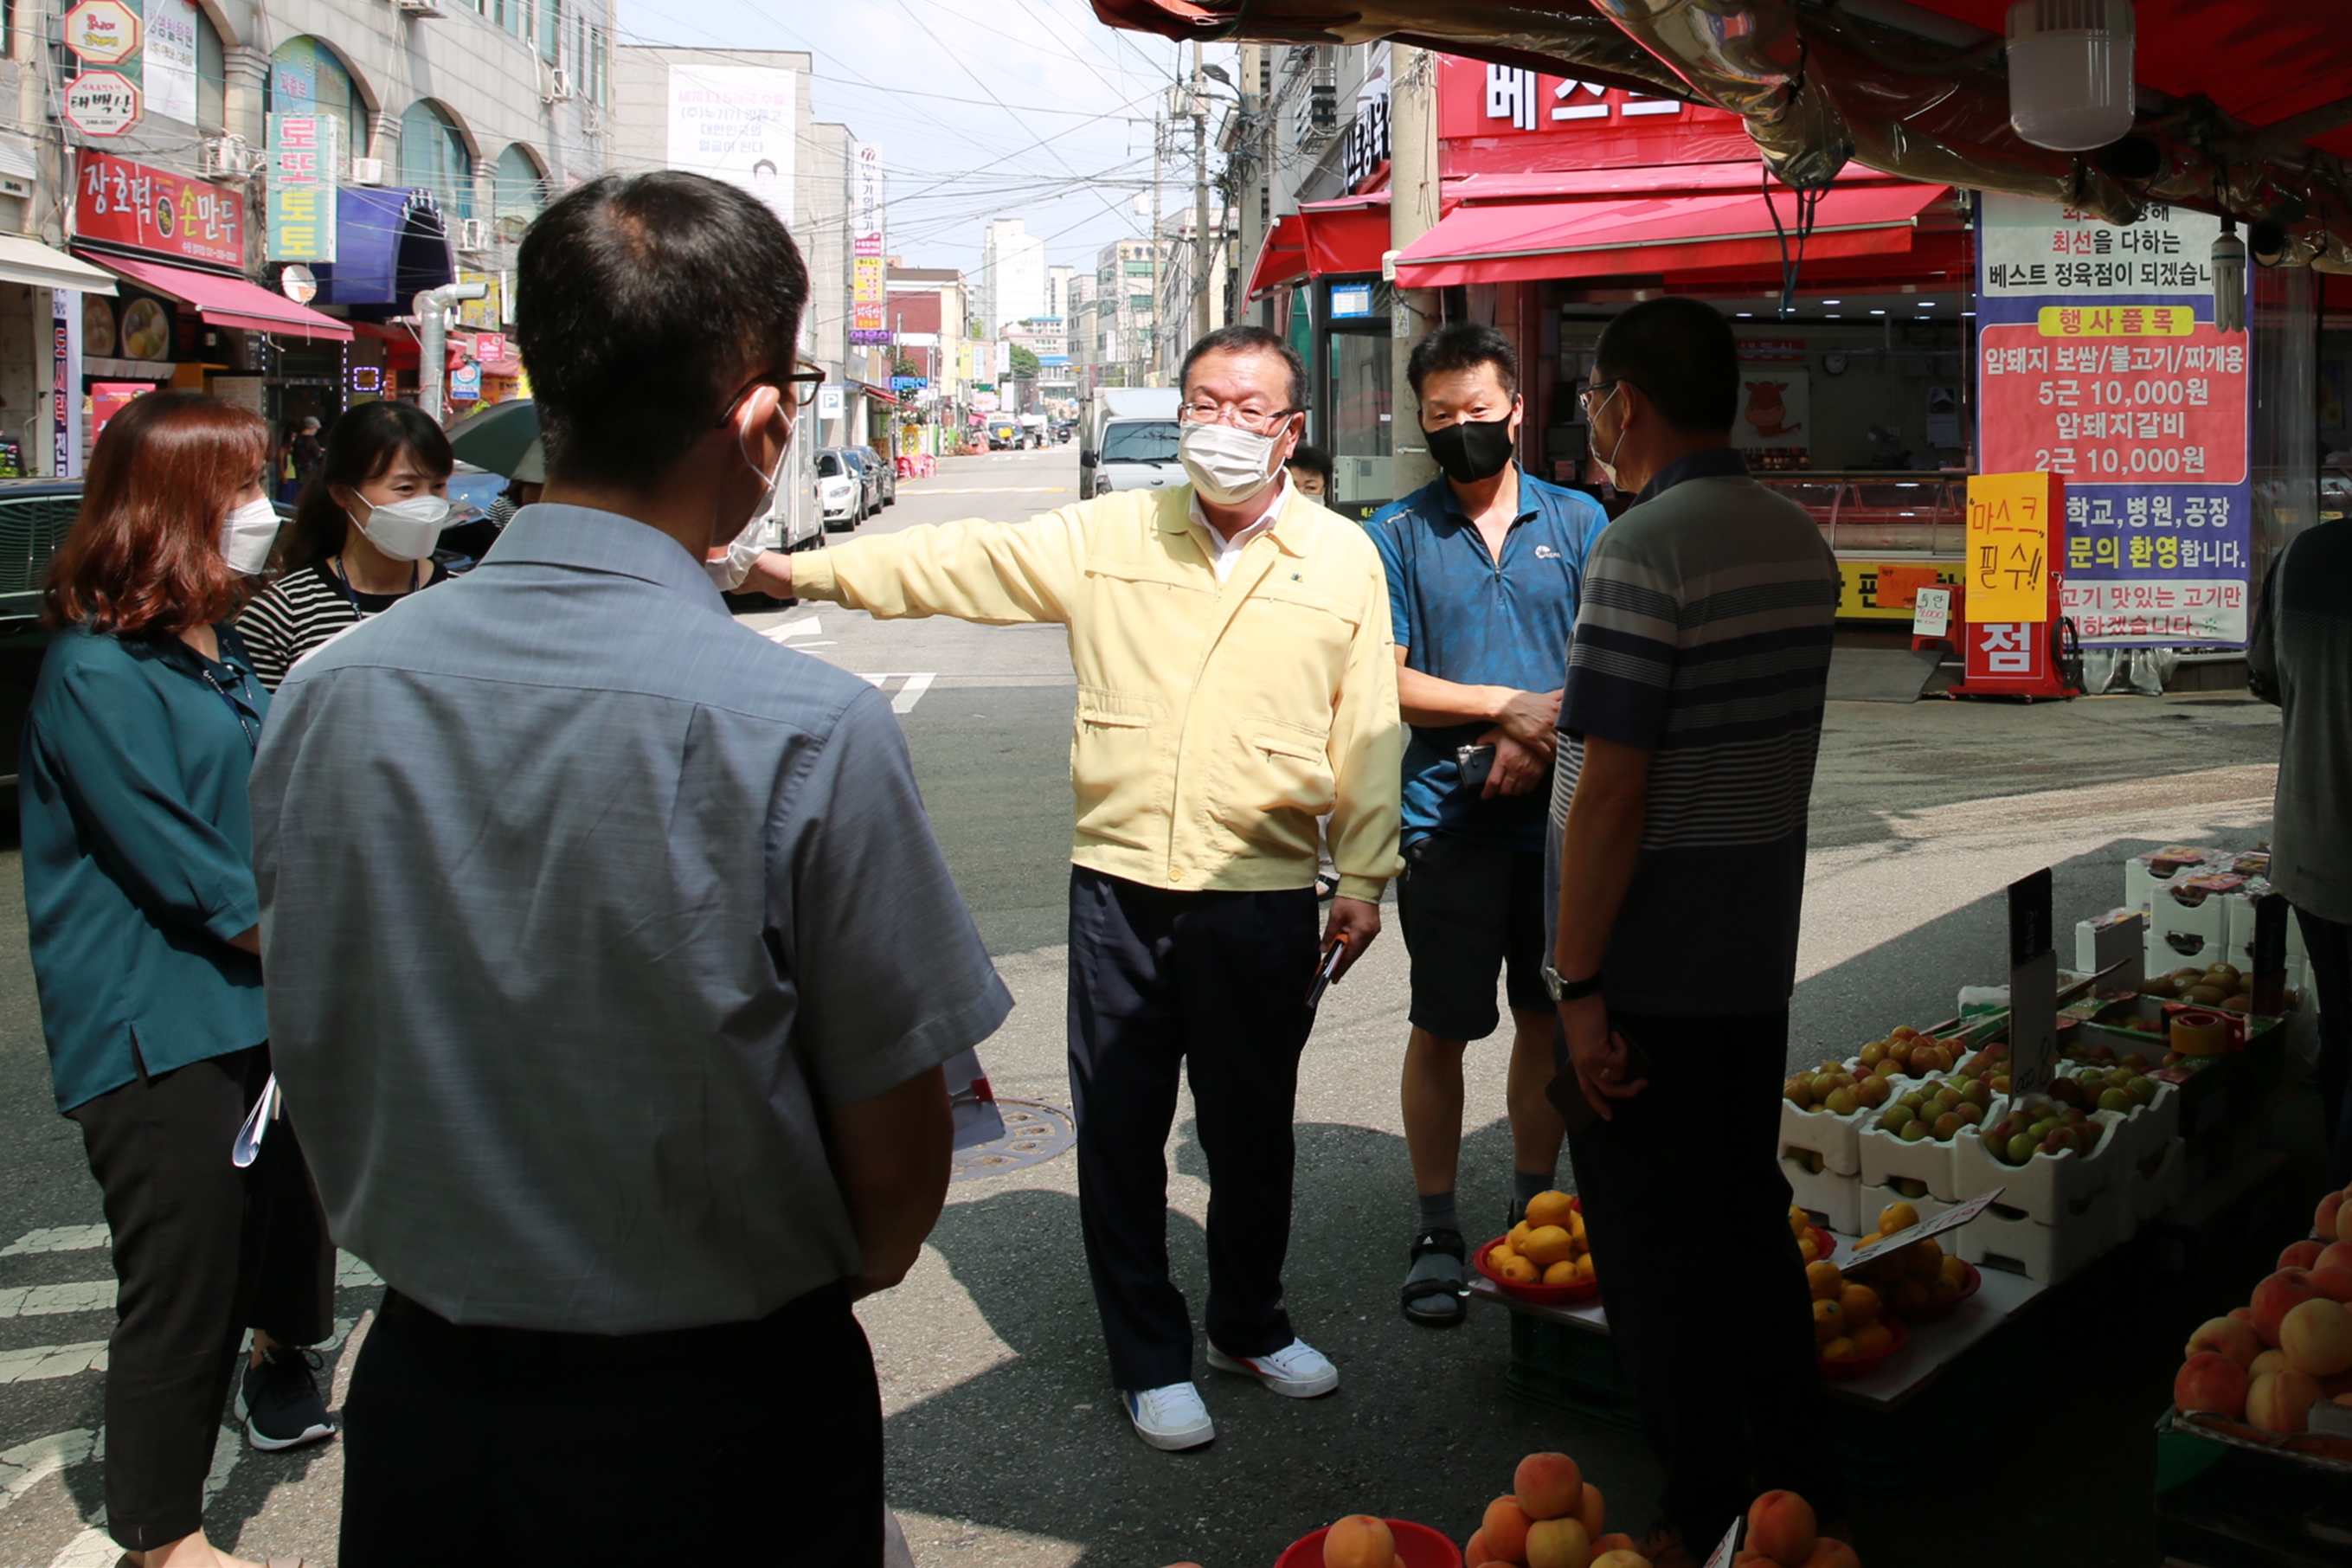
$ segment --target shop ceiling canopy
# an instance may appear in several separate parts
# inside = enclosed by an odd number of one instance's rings
[[[2352,32],[2340,0],[2135,0],[2137,110],[2133,132],[2108,146],[2077,154],[2029,144],[2011,128],[2003,37],[2005,0],[1091,0],[1098,17],[1113,26],[1182,39],[1350,45],[1388,38],[1444,52],[1712,105],[1741,115],[1766,163],[1790,187],[1825,191],[1849,162],[1925,184],[2003,191],[2133,222],[2152,204],[2176,204],[2239,218],[2257,260],[2352,272]]]

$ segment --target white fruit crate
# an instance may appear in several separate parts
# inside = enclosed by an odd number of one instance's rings
[[[1948,1142],[1927,1138],[1908,1143],[1872,1124],[1863,1128],[1858,1136],[1861,1182],[1866,1186],[1883,1187],[1896,1176],[1927,1182],[1930,1195],[1948,1205],[1970,1194],[1961,1193],[1956,1151],[1959,1142],[1975,1130],[1965,1129]]]
[[[2119,1118],[2113,1138],[2116,1154],[2128,1163],[2137,1163],[2165,1149],[2178,1135],[2181,1103],[2179,1088],[2163,1079],[2154,1079],[2158,1091],[2154,1100],[2127,1112],[2096,1112]],[[2087,1064],[2067,1063],[2065,1076],[2077,1078],[2088,1070]]]
[[[2161,974],[2188,964],[2205,965],[2228,961],[2233,927],[2251,919],[2234,908],[2248,901],[2241,892],[2192,893],[2183,886],[2166,886],[2155,894],[2146,945],[2145,970],[2151,974]],[[2197,896],[2195,903],[2181,902],[2184,896]]]
[[[1822,1110],[1801,1110],[1783,1097],[1781,1102],[1780,1142],[1783,1153],[1794,1147],[1821,1154],[1826,1172],[1850,1177],[1860,1172],[1856,1136],[1861,1121],[1874,1113],[1864,1110],[1843,1117]]]
[[[2126,1235],[2131,1210],[2127,1195],[2117,1188],[2099,1193],[2084,1209],[2061,1224],[2046,1225],[2029,1218],[2010,1218],[1990,1208],[1959,1231],[1959,1256],[1980,1268],[2019,1274],[2046,1288],[2061,1283],[2119,1244]]]
[[[2056,1155],[2036,1152],[2023,1166],[2012,1166],[1993,1158],[1981,1141],[1982,1125],[1998,1124],[2007,1114],[2010,1097],[1996,1095],[1979,1127],[1953,1142],[1958,1194],[1966,1198],[1999,1186],[2004,1190],[1995,1207],[2048,1226],[2083,1211],[2092,1200],[2114,1186],[2131,1162],[2120,1156],[2115,1129],[2123,1119],[2117,1112],[2093,1111],[2089,1118],[2105,1130],[2092,1154],[2086,1157],[2071,1151]]]
[[[2161,1148],[2135,1164],[2133,1175],[2123,1184],[2134,1216],[2134,1232],[2179,1203],[2187,1193],[2188,1174],[2185,1140],[2176,1136]]]
[[[1790,1186],[1792,1203],[1815,1216],[1824,1228],[1848,1237],[1860,1235],[1858,1177],[1825,1171],[1818,1174],[1784,1157],[1779,1166]]]

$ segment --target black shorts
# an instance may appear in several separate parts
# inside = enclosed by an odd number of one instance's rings
[[[1440,834],[1424,837],[1405,851],[1405,868],[1397,888],[1399,916],[1411,963],[1411,1023],[1441,1038],[1467,1041],[1487,1037],[1501,1023],[1495,996],[1498,973],[1507,973],[1506,992],[1511,1008],[1549,1012],[1552,1005],[1541,977],[1546,942],[1544,854],[1508,849]]]

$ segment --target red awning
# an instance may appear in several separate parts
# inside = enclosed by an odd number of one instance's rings
[[[354,336],[350,324],[300,306],[281,295],[249,281],[154,263],[94,254],[88,258],[147,288],[194,307],[204,321],[215,325],[347,342]]]
[[[1272,229],[1253,269],[1248,293],[1253,300],[1276,286],[1301,277],[1378,273],[1390,245],[1389,197],[1385,192],[1305,205],[1296,213],[1283,216]]]
[[[1775,192],[1770,210],[1760,190],[1460,205],[1398,258],[1398,283],[1416,289],[1461,284],[1755,268],[1779,268],[1781,245],[1773,215],[1794,241],[1795,197],[1786,191]],[[1909,251],[1918,215],[1948,193],[1946,186],[1903,183],[1836,186],[1822,195],[1804,255],[1808,261]]]

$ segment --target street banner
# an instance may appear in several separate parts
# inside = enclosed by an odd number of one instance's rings
[[[2064,479],[2063,614],[2074,620],[2086,646],[2239,647],[2247,637],[2252,507],[2248,433],[2251,401],[2248,333],[2221,333],[2214,324],[2210,254],[2219,218],[2160,205],[2127,228],[2064,206],[1986,192],[1979,197],[1979,460],[1987,473],[2040,471]]]
[[[267,204],[268,259],[284,262],[332,263],[337,259],[337,184],[339,121],[326,115],[272,113],[267,116],[268,153]]]

